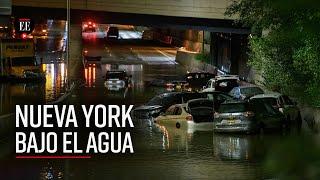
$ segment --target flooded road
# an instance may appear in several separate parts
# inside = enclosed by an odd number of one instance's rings
[[[53,101],[62,95],[65,91],[65,86],[67,78],[67,70],[65,65],[66,53],[66,41],[67,37],[66,26],[66,21],[58,21],[48,20],[46,24],[36,25],[42,28],[38,28],[36,28],[33,37],[35,44],[35,56],[38,64],[42,63],[42,69],[46,74],[46,83],[0,83],[0,116],[3,115],[13,113],[14,107],[17,104],[41,104]],[[44,34],[41,29],[46,29],[46,33]]]
[[[276,134],[241,135],[221,134],[216,134],[211,131],[207,132],[198,131],[191,133],[186,130],[169,127],[159,126],[153,123],[153,119],[134,119],[135,128],[131,130],[135,154],[120,155],[110,154],[93,156],[92,159],[78,160],[32,160],[14,159],[14,142],[4,138],[0,139],[1,143],[0,154],[0,173],[7,179],[49,179],[48,174],[52,175],[55,179],[134,179],[268,179],[276,176],[263,168],[269,153],[273,151],[273,147],[277,144],[284,141],[290,135]],[[174,62],[175,48],[153,43],[136,40],[125,39],[112,42],[107,42],[100,40],[83,43],[84,48],[90,56],[101,56],[101,62],[91,62],[86,64],[83,72],[84,86],[76,91],[67,103],[78,105],[85,104],[133,104],[137,106],[146,102],[156,94],[166,91],[165,87],[150,86],[151,82],[166,79],[183,79],[185,69]],[[46,101],[53,100],[64,93],[67,71],[61,53],[57,51],[43,66],[47,79],[46,83],[33,85],[21,84],[14,85],[2,84],[0,90],[3,104],[0,108],[1,112],[11,111],[15,103]],[[111,89],[105,86],[105,75],[108,70],[125,70],[132,78],[132,85],[125,89]]]

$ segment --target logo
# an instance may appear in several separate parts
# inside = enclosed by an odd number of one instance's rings
[[[15,31],[18,33],[24,33],[28,34],[32,32],[34,28],[34,24],[32,20],[29,18],[17,18],[14,25],[15,27]]]

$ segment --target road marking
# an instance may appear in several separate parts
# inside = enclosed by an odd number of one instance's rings
[[[170,60],[176,57],[174,57],[170,56],[162,51],[156,48],[154,48],[156,51],[163,55],[167,57],[171,63],[176,64],[178,64],[175,62],[175,58],[174,60]]]

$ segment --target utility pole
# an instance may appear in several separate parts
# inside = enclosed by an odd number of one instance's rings
[[[3,77],[4,73],[4,67],[3,62],[4,64],[3,59],[3,45],[1,40],[0,42],[0,51],[1,55],[0,59],[1,63],[1,74]]]
[[[70,59],[70,26],[71,28],[70,23],[70,8],[71,10],[70,4],[70,0],[67,0],[67,23],[66,21],[67,25],[67,52],[66,50],[67,56],[66,55],[67,59],[67,74],[70,78],[70,61],[69,63]],[[70,88],[70,80],[68,77],[67,82],[67,88]]]

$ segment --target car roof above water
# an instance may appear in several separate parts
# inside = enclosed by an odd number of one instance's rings
[[[255,99],[270,98],[278,98],[282,95],[279,93],[270,93],[266,94],[262,94],[256,95],[250,98],[251,99]]]

